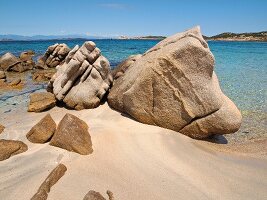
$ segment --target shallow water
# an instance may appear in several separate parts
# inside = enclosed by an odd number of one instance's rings
[[[267,136],[266,131],[267,109],[266,105],[267,93],[266,89],[267,83],[267,42],[229,42],[209,41],[209,46],[215,57],[216,63],[215,70],[219,79],[221,87],[225,94],[232,99],[241,111],[244,119],[242,126],[238,133],[227,136],[227,139],[236,138],[236,136],[250,139],[263,134]],[[113,69],[119,63],[130,55],[134,54],[143,53],[160,41],[154,40],[93,40],[101,50],[103,55],[107,57]],[[29,50],[34,50],[36,53],[35,59],[46,51],[47,47],[56,43],[65,43],[72,48],[76,45],[82,45],[85,40],[73,40],[63,41],[57,40],[55,41],[10,41],[0,42],[0,55],[10,52],[18,56],[22,51]],[[0,113],[7,112],[14,108],[14,105],[23,104],[25,105],[28,101],[28,97],[31,92],[44,88],[45,84],[36,83],[31,80],[31,73],[27,71],[26,76],[27,83],[22,91],[14,91],[4,92],[0,90]],[[15,73],[13,76],[17,76]]]

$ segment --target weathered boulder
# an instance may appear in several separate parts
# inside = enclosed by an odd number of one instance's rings
[[[33,143],[44,143],[49,141],[52,137],[56,130],[56,124],[49,113],[45,117],[34,126],[31,129],[26,135],[27,139]]]
[[[10,158],[10,157],[23,152],[27,151],[28,148],[27,145],[20,141],[11,140],[7,140],[1,139],[0,142],[0,161]]]
[[[86,123],[82,120],[75,116],[71,114],[66,114],[60,122],[55,133],[52,138],[50,142],[50,145],[65,149],[69,151],[77,152],[78,153],[84,155],[91,154],[93,151],[92,146],[91,137],[88,131],[88,127]]]
[[[4,126],[0,124],[0,134],[4,131],[5,127]]]
[[[4,71],[12,71],[12,68],[16,67],[15,68],[20,66],[21,61],[15,56],[11,53],[7,52],[9,53],[7,53],[2,56],[1,55],[0,62],[0,69]]]
[[[0,79],[6,79],[6,76],[5,72],[0,70]]]
[[[83,44],[79,49],[78,45],[73,48],[69,53],[64,62],[61,66],[57,68],[57,71],[50,81],[48,85],[48,91],[53,92],[58,100],[64,102],[68,107],[73,108],[78,110],[88,108],[92,108],[97,107],[100,103],[102,99],[109,89],[112,83],[113,79],[111,74],[110,65],[108,61],[105,57],[101,55],[101,51],[96,46],[94,42],[88,41]]]
[[[39,82],[46,82],[50,80],[55,73],[55,70],[53,69],[49,69],[47,70],[40,70],[33,72],[32,77],[33,80]]]
[[[218,80],[214,71],[214,58],[201,34],[199,26],[185,32],[174,35],[165,39],[149,50],[140,58],[129,67],[122,76],[115,80],[108,96],[108,102],[111,107],[120,111],[128,114],[137,120],[144,123],[155,125],[177,131],[194,138],[205,138],[214,134],[223,134],[232,133],[236,131],[240,128],[242,116],[236,106],[221,91]]]
[[[137,60],[143,56],[140,54],[136,54],[138,55],[134,55],[130,56],[125,60],[119,64],[116,68],[112,70],[112,73],[114,80],[118,78],[124,74],[125,72],[130,66],[131,65]]]
[[[33,57],[35,53],[31,50],[27,51],[21,53],[19,58],[21,62],[21,65],[13,68],[13,71],[22,72],[24,71],[33,69],[35,65],[35,61],[34,63],[32,56]]]
[[[22,62],[25,61],[30,61],[34,60],[32,59],[35,54],[34,51],[30,50],[29,51],[25,51],[20,54],[20,57],[19,57]]]
[[[39,188],[37,192],[31,199],[32,200],[46,200],[50,191],[52,186],[56,184],[59,180],[65,173],[67,171],[67,167],[63,164],[59,164],[56,168],[52,170],[52,171],[44,181]]]
[[[36,65],[36,68],[45,69],[49,68],[53,68],[59,65],[63,62],[64,62],[65,57],[67,56],[70,50],[70,48],[65,44],[59,44],[57,43],[53,45],[48,47],[48,48],[44,55],[39,58]]]
[[[52,93],[46,92],[39,92],[37,93],[32,93],[30,96],[30,102],[28,108],[28,112],[41,112],[45,110],[49,109],[55,106],[56,105],[56,101],[55,97]]]

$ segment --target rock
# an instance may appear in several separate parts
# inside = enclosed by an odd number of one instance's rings
[[[242,117],[236,106],[221,91],[218,80],[214,71],[214,58],[200,32],[200,28],[196,27],[185,32],[174,35],[163,40],[149,50],[140,58],[129,67],[122,76],[115,80],[108,96],[108,102],[111,107],[120,111],[128,114],[138,121],[174,130],[182,133],[193,138],[205,138],[214,134],[223,134],[232,133],[238,130],[241,124]]]
[[[32,93],[30,96],[30,101],[28,109],[28,112],[41,112],[51,108],[55,106],[56,105],[56,101],[55,97],[52,93],[46,92],[41,92],[37,93]]]
[[[49,113],[45,117],[34,126],[31,129],[26,135],[27,139],[33,143],[44,143],[49,141],[52,137],[56,130],[56,124]]]
[[[9,86],[16,86],[20,84],[21,83],[21,79],[19,78],[17,78],[13,80],[9,83]]]
[[[6,76],[4,71],[0,71],[0,79],[6,79]]]
[[[17,66],[21,64],[20,63],[21,61],[15,56],[11,53],[7,52],[9,53],[4,54],[0,59],[0,69],[4,71],[12,71],[12,68]]]
[[[32,78],[34,81],[43,82],[49,81],[55,73],[55,71],[53,70],[37,70],[39,71],[35,71],[32,75]]]
[[[56,184],[60,178],[64,175],[67,170],[67,167],[63,164],[59,164],[48,176],[43,183],[42,183],[37,192],[31,199],[32,200],[46,200],[50,191],[52,186]]]
[[[4,131],[5,127],[4,126],[0,124],[0,134]]]
[[[62,61],[63,63],[66,56],[67,56],[70,50],[68,46],[65,44],[60,44],[56,43],[55,45],[49,46],[45,54],[38,59],[36,66],[36,68],[42,69],[53,68],[62,63]]]
[[[77,152],[78,153],[84,155],[91,154],[93,151],[92,146],[91,137],[88,131],[88,127],[86,123],[82,120],[75,116],[70,114],[66,114],[60,122],[56,131],[50,142],[50,145],[65,149],[69,151]]]
[[[118,78],[125,73],[125,72],[129,67],[131,65],[137,60],[141,58],[143,56],[140,54],[136,54],[138,55],[133,55],[129,57],[124,61],[121,63],[113,70],[112,71],[113,78],[116,79]]]
[[[93,108],[98,107],[102,99],[109,89],[112,83],[113,79],[111,74],[110,65],[107,59],[103,56],[102,56],[100,51],[95,45],[95,43],[88,41],[83,44],[79,49],[78,45],[73,48],[69,53],[64,62],[57,70],[57,71],[50,81],[48,85],[48,91],[53,92],[58,100],[65,102],[68,107],[73,108],[78,110],[88,108]]]
[[[93,190],[90,190],[85,196],[83,199],[84,200],[106,200],[100,193]],[[109,200],[114,200],[113,193],[111,191],[107,190],[107,194],[109,198]]]
[[[35,55],[34,51],[30,50],[28,51],[23,52],[19,55],[21,56],[19,57],[22,62],[25,61],[31,61],[34,55]]]
[[[20,141],[11,140],[7,140],[1,139],[0,142],[0,161],[5,160],[17,154],[23,153],[23,152],[27,151],[28,148],[27,145]]]
[[[84,200],[106,200],[100,193],[93,190],[90,190],[85,196],[83,199]]]

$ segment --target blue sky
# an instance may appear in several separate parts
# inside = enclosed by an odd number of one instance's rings
[[[110,36],[127,35],[131,36],[146,35],[170,35],[187,29],[196,25],[200,25],[204,35],[212,35],[223,32],[253,32],[267,30],[267,0],[182,0],[148,0],[124,1],[118,0],[114,1],[78,0],[0,0],[0,34],[38,35],[36,34],[49,35],[86,34],[100,36]]]

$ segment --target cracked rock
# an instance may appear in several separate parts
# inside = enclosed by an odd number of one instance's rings
[[[108,96],[108,102],[111,107],[117,110],[128,114],[138,121],[174,130],[182,133],[193,138],[205,138],[214,134],[226,134],[235,132],[240,128],[242,116],[237,108],[231,100],[224,95],[220,88],[218,80],[214,70],[215,60],[206,42],[203,38],[199,26],[184,32],[171,36],[160,42],[144,54],[127,68],[114,82]]]
[[[54,93],[56,97],[59,101],[63,101],[68,107],[73,108],[79,110],[87,108],[93,108],[97,107],[100,103],[102,99],[109,89],[112,83],[113,79],[111,73],[109,61],[105,57],[101,55],[100,49],[96,47],[95,42],[87,41],[80,47],[77,45],[70,51],[66,58],[64,63],[59,67],[58,66],[57,71],[51,79],[48,85],[48,91]]]

